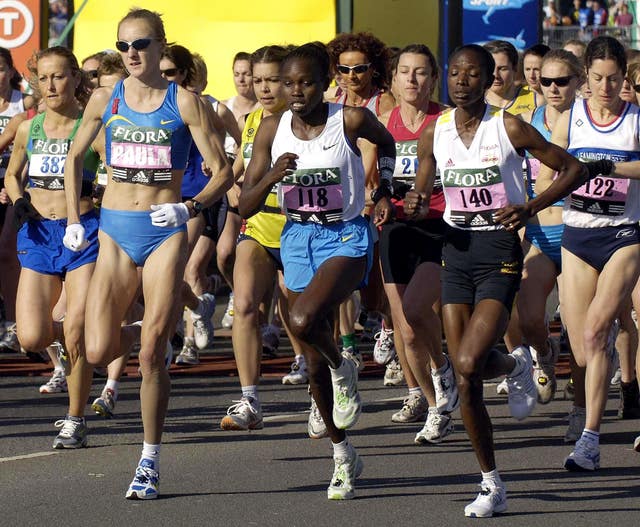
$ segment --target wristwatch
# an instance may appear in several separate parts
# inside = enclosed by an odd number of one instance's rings
[[[390,187],[390,183],[384,178],[381,182],[380,186],[373,190],[372,191],[370,196],[373,203],[376,204],[384,197],[390,198],[393,194],[393,193]]]
[[[190,217],[195,217],[202,212],[203,208],[204,208],[201,202],[198,201],[194,199],[189,199],[191,200],[187,200],[191,203],[191,207],[189,208],[190,212]]]

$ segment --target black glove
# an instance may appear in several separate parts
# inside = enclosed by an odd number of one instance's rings
[[[16,230],[19,230],[23,224],[31,220],[39,220],[43,218],[31,204],[29,194],[25,194],[25,196],[16,200],[13,205],[14,219],[14,223]]]
[[[613,172],[614,168],[614,164],[611,160],[607,159],[600,159],[602,160],[584,162],[585,167],[586,166],[590,180],[600,175],[604,176],[608,176]]]

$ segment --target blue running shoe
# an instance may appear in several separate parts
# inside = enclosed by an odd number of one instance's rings
[[[155,466],[152,460],[146,459],[142,459],[136,469],[135,476],[126,493],[125,498],[135,500],[143,500],[154,499],[158,497],[159,479],[159,472],[155,470]]]
[[[599,445],[592,441],[586,440],[581,437],[576,443],[573,452],[564,460],[564,467],[570,471],[593,471],[599,469],[600,465],[600,456]]]

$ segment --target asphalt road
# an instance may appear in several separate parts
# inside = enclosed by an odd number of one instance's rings
[[[365,406],[362,417],[349,436],[366,463],[352,502],[329,502],[325,492],[333,470],[330,440],[310,440],[305,433],[309,403],[305,386],[283,386],[279,379],[287,370],[291,355],[284,345],[277,358],[266,361],[261,392],[265,429],[251,432],[223,432],[218,426],[232,400],[239,398],[239,387],[233,369],[228,338],[220,331],[214,349],[205,353],[202,368],[172,369],[172,394],[161,453],[161,498],[151,502],[130,502],[123,498],[139,456],[142,438],[138,396],[139,381],[133,364],[122,383],[114,420],[89,415],[89,448],[73,451],[53,451],[50,445],[57,432],[52,423],[64,415],[66,395],[39,395],[37,387],[45,381],[40,367],[28,367],[23,358],[0,355],[0,526],[63,525],[168,525],[285,526],[469,525],[474,522],[514,526],[559,525],[639,526],[640,522],[640,455],[632,450],[633,439],[640,433],[640,420],[616,420],[617,392],[612,391],[603,426],[600,471],[587,474],[568,473],[561,464],[572,448],[562,442],[569,404],[560,394],[548,405],[538,407],[531,418],[519,423],[509,417],[506,398],[496,395],[494,383],[486,383],[485,395],[494,426],[498,465],[508,490],[508,512],[493,519],[464,519],[463,508],[478,493],[479,470],[458,414],[455,432],[439,445],[415,446],[412,439],[423,424],[391,424],[390,415],[400,407],[407,388],[382,386],[382,369],[369,362],[359,385]],[[98,396],[103,380],[95,379],[92,397]]]

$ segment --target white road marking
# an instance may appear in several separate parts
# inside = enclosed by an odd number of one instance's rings
[[[59,452],[51,451],[44,452],[38,452],[30,454],[21,455],[2,458],[0,458],[0,463],[5,462],[21,460],[34,458],[47,456],[59,454]]]

